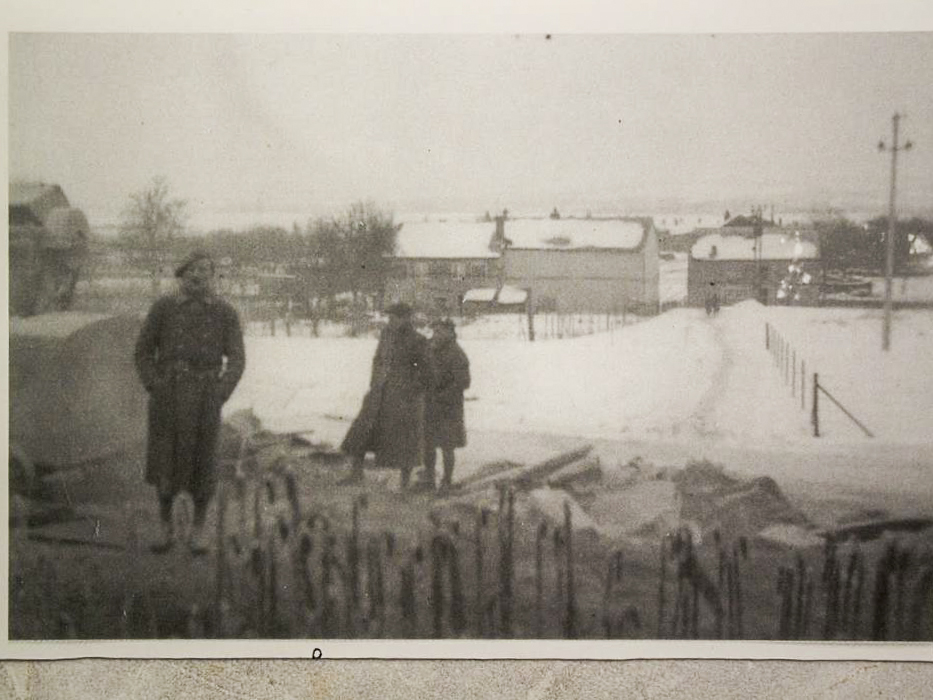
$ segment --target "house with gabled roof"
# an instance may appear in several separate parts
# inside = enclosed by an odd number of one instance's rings
[[[496,222],[454,221],[453,220],[404,222],[398,232],[395,249],[388,276],[385,297],[387,303],[397,300],[412,304],[421,310],[440,315],[461,313],[464,295],[472,288],[498,287],[500,280],[501,255],[492,246]]]
[[[430,313],[460,313],[468,290],[524,289],[533,308],[566,313],[616,313],[631,312],[657,313],[659,288],[657,233],[649,219],[513,219],[501,217],[489,222],[436,221],[404,223],[399,231],[385,298],[407,301]]]
[[[657,234],[650,219],[550,219],[509,219],[499,228],[495,245],[503,253],[503,279],[505,284],[529,290],[534,309],[566,313],[621,313],[626,310],[641,313],[657,313],[659,300],[659,263]]]
[[[688,260],[688,306],[703,306],[708,296],[715,291],[721,303],[729,304],[748,299],[756,299],[767,304],[781,301],[781,282],[794,275],[811,281],[799,289],[799,303],[813,303],[818,294],[820,266],[819,246],[800,232],[772,227],[766,228],[760,236],[730,233],[725,226],[720,231],[703,235],[692,246]]]

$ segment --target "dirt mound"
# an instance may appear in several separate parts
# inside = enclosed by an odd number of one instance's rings
[[[812,526],[803,513],[789,502],[775,481],[769,477],[759,477],[749,480],[743,480],[725,472],[722,466],[705,461],[691,463],[673,477],[681,504],[681,519],[695,524],[702,533],[706,534],[718,529],[724,534],[730,533],[751,535],[777,524],[795,525],[806,528]]]

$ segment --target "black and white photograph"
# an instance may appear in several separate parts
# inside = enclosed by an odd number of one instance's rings
[[[70,640],[381,640],[933,642],[933,33],[564,34],[554,33],[9,33],[8,40],[9,539],[6,635],[10,643]]]

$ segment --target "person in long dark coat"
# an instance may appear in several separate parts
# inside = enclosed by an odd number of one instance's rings
[[[444,319],[433,323],[433,335],[430,343],[432,368],[434,375],[433,386],[426,399],[425,420],[425,431],[424,480],[427,487],[433,490],[436,480],[436,460],[438,448],[442,453],[444,470],[441,489],[445,491],[451,487],[455,461],[455,449],[467,445],[464,415],[464,392],[471,383],[469,360],[456,340],[456,329],[452,320]]]
[[[377,467],[400,469],[402,489],[407,488],[412,470],[421,463],[423,452],[423,422],[425,393],[431,384],[430,360],[427,340],[412,325],[412,308],[405,303],[397,303],[385,310],[390,320],[381,333],[373,361],[369,392],[364,399],[362,408],[344,439],[340,449],[351,458],[351,473],[342,483],[361,483],[363,479],[363,462],[367,452],[375,453]]]
[[[221,409],[236,387],[245,369],[245,353],[239,317],[232,306],[213,293],[214,263],[207,253],[194,252],[175,270],[181,286],[178,292],[160,298],[152,305],[140,333],[135,350],[135,362],[139,377],[149,395],[147,459],[145,479],[157,488],[163,539],[152,548],[157,552],[166,551],[173,545],[171,513],[174,498],[183,491],[190,494],[194,503],[194,537],[190,545],[197,554],[206,551],[204,524],[206,509],[215,487],[215,454],[221,423]]]

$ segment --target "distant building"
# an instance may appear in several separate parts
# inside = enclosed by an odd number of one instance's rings
[[[523,307],[526,292],[533,307],[542,311],[616,313],[627,311],[656,313],[658,308],[659,282],[657,237],[650,220],[544,219],[509,219],[501,217],[489,222],[421,222],[404,224],[399,232],[385,297],[407,301],[430,313],[462,313],[465,298],[473,311],[486,305]]]
[[[490,246],[496,229],[493,222],[462,222],[437,221],[404,223],[397,235],[396,248],[386,287],[385,299],[387,303],[397,299],[412,304],[421,311],[440,315],[461,313],[464,295],[472,288],[497,287],[500,279],[500,254]]]
[[[815,303],[819,290],[820,257],[817,244],[791,231],[769,228],[757,239],[753,234],[753,229],[736,228],[742,233],[733,233],[725,226],[717,232],[707,234],[697,239],[690,251],[688,262],[688,306],[703,306],[709,294],[715,290],[722,304],[730,304],[749,299],[757,299],[763,303],[772,304],[781,301],[780,295],[781,283],[792,275],[789,266],[794,265],[799,277],[809,276],[811,283],[796,287],[802,297],[796,301],[803,304]]]
[[[509,219],[497,228],[496,247],[503,251],[503,276],[505,284],[530,290],[534,308],[544,311],[614,313],[621,313],[625,310],[644,313],[657,313],[659,300],[659,260],[657,235],[650,219],[566,219]]]

